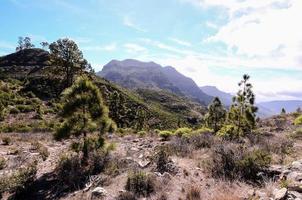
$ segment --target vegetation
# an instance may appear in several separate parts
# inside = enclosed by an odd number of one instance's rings
[[[26,49],[34,48],[34,46],[31,42],[31,38],[29,37],[24,37],[26,38],[20,37],[18,39],[18,46],[16,47],[16,51],[20,51]]]
[[[51,76],[62,76],[63,88],[67,88],[71,86],[74,82],[76,75],[83,74],[85,70],[86,71],[91,71],[92,67],[88,64],[87,60],[83,58],[83,54],[82,53],[75,42],[69,39],[65,38],[66,39],[60,39],[55,42],[54,42],[49,45],[50,55],[50,59],[52,67],[51,70]]]
[[[188,134],[193,131],[192,130],[191,128],[183,127],[184,128],[179,128],[174,132],[174,136],[175,135],[179,137],[182,137],[183,135]]]
[[[126,186],[125,185],[126,190],[132,192],[138,197],[142,196],[146,197],[150,195],[151,193],[155,191],[155,180],[149,175],[144,172],[139,171],[137,172],[133,172],[129,174],[127,179]]]
[[[161,131],[160,130],[159,135],[162,139],[166,141],[167,140],[173,135],[173,133],[169,131]]]
[[[208,107],[208,112],[205,117],[205,121],[207,126],[212,129],[216,132],[222,127],[225,122],[226,116],[226,111],[218,97],[215,97],[213,101]]]
[[[233,102],[227,115],[226,127],[223,127],[223,131],[220,132],[219,135],[223,136],[223,133],[233,134],[235,135],[230,137],[232,138],[240,136],[243,136],[251,132],[251,130],[255,127],[257,107],[254,105],[255,101],[255,96],[252,90],[252,84],[248,82],[250,78],[250,76],[245,74],[239,84],[238,84],[240,88],[236,95],[233,99]]]
[[[294,124],[297,125],[302,125],[302,115],[298,117],[294,120]]]
[[[65,119],[61,126],[58,130],[55,135],[55,139],[59,140],[64,138],[68,138],[72,135],[78,137],[82,135],[84,138],[83,144],[83,149],[84,159],[88,157],[90,142],[91,144],[91,140],[87,139],[87,134],[99,130],[99,137],[97,146],[98,148],[102,147],[103,143],[102,134],[112,128],[113,123],[109,117],[108,119],[108,110],[104,104],[100,93],[98,88],[90,81],[86,78],[79,78],[71,88],[67,89],[64,93],[64,101],[65,101],[61,115]]]

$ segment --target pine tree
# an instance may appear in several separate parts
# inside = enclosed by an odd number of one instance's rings
[[[63,89],[70,87],[73,83],[76,76],[77,75],[82,74],[86,71],[90,71],[92,70],[91,66],[87,61],[87,60],[83,58],[83,54],[82,53],[75,42],[69,39],[65,38],[66,39],[60,39],[55,42],[51,43],[49,46],[50,52],[51,64],[52,66],[50,75],[53,76],[61,76],[63,80]]]
[[[286,114],[286,112],[285,108],[283,108],[282,107],[281,112],[282,115]]]
[[[59,140],[61,139],[68,138],[72,135],[77,137],[82,136],[84,137],[84,144],[88,143],[87,142],[87,134],[97,130],[100,132],[99,141],[102,141],[102,136],[104,132],[114,127],[114,123],[108,116],[108,111],[107,107],[103,104],[103,100],[100,93],[99,89],[90,81],[86,78],[78,78],[72,87],[65,90],[63,94],[64,100],[65,101],[61,115],[65,119],[62,125],[58,130],[55,135],[55,139]],[[83,147],[84,158],[88,156],[88,149]]]
[[[16,50],[17,52],[22,50],[27,49],[33,48],[35,47],[31,42],[31,38],[29,37],[24,37],[26,38],[20,37],[18,39],[18,47],[17,45]]]
[[[226,117],[226,111],[218,97],[215,97],[211,104],[210,104],[208,108],[208,112],[205,117],[205,121],[207,126],[212,129],[216,132],[222,127],[225,121]]]
[[[253,104],[255,104],[255,96],[252,90],[252,85],[253,84],[249,83],[250,76],[245,74],[243,78],[239,84],[238,84],[240,88],[236,95],[233,99],[233,104],[232,104],[228,114],[228,118],[227,119],[229,124],[233,125],[238,129],[236,130],[238,135],[243,135],[250,132],[255,126],[256,121],[256,117],[257,107]]]

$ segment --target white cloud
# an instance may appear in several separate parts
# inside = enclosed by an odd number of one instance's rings
[[[143,32],[147,32],[146,30],[142,28],[134,22],[132,18],[131,17],[126,15],[126,16],[123,17],[123,23],[124,25],[137,31]]]
[[[114,51],[118,48],[117,47],[116,43],[111,43],[106,45],[92,46],[85,46],[81,48],[82,50],[91,51],[105,51],[109,52]]]
[[[133,43],[127,43],[123,45],[126,49],[127,52],[130,53],[142,53],[142,52],[146,53],[147,51],[148,50],[144,47],[140,45]]]
[[[188,47],[191,47],[193,45],[191,43],[183,40],[181,40],[177,38],[170,38],[168,39],[180,45]]]

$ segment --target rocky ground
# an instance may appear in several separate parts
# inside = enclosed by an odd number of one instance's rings
[[[273,174],[273,178],[269,179],[261,186],[248,183],[241,181],[231,181],[214,179],[208,174],[204,168],[204,162],[210,156],[209,152],[210,148],[203,148],[196,150],[192,150],[187,156],[183,156],[173,154],[170,158],[171,160],[171,170],[162,174],[157,172],[154,160],[154,155],[159,146],[171,143],[173,141],[162,141],[158,136],[152,135],[141,137],[132,134],[123,137],[116,135],[107,135],[107,142],[115,144],[116,148],[111,153],[111,165],[102,173],[98,175],[90,177],[88,182],[85,187],[73,192],[61,195],[59,199],[103,199],[114,200],[119,194],[124,192],[127,179],[129,172],[135,170],[142,170],[152,175],[156,180],[156,191],[149,197],[144,199],[169,199],[173,200],[182,199],[191,199],[187,197],[189,191],[195,188],[199,190],[201,199],[218,200],[257,199],[291,199],[295,200],[302,199],[302,141],[298,139],[294,139],[294,145],[290,153],[280,161],[280,157],[275,155],[273,163],[268,170],[268,173]],[[35,159],[38,159],[38,167],[37,178],[43,180],[47,180],[47,175],[53,171],[62,153],[67,152],[72,141],[58,142],[53,141],[50,133],[38,133],[34,134],[14,133],[0,135],[2,138],[8,136],[12,139],[11,144],[7,145],[0,145],[0,155],[6,159],[6,167],[0,171],[1,176],[12,173],[15,169]],[[290,124],[281,125],[277,122],[272,120],[262,122],[262,130],[266,130],[273,135],[271,138],[280,140],[285,138],[284,136],[292,132],[294,127]],[[35,199],[52,198],[48,191],[43,191],[42,186],[36,189],[36,194],[32,193],[32,197],[24,197],[24,199]],[[42,159],[41,154],[35,147],[34,141],[38,141],[48,149],[49,155],[45,160]]]

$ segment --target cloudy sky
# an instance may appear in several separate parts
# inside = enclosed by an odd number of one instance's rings
[[[180,72],[194,79],[198,85],[215,85],[220,89],[234,93],[237,89],[237,83],[245,72],[249,74],[259,101],[282,99],[302,99],[302,0],[84,0],[1,0],[0,7],[0,56],[14,51],[18,36],[30,36],[37,46],[42,40],[51,42],[59,38],[68,37],[76,41],[86,57],[97,71],[105,64],[112,59],[136,58],[145,61],[155,61],[162,65],[172,65]]]

